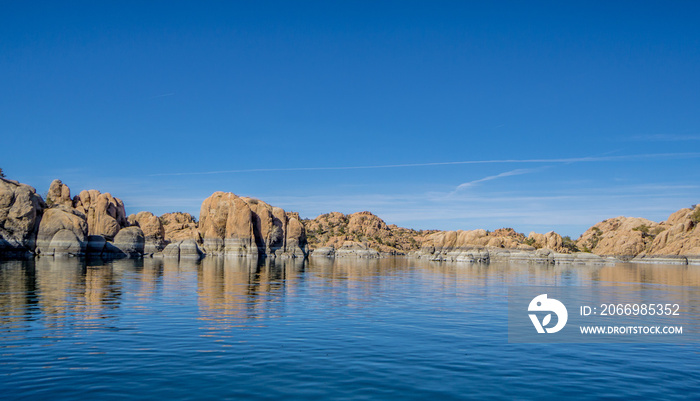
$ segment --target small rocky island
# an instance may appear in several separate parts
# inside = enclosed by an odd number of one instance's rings
[[[674,212],[667,221],[658,223],[642,218],[618,217],[605,220],[592,226],[575,241],[554,232],[522,234],[510,228],[487,231],[482,229],[459,231],[417,230],[388,225],[378,217],[367,211],[347,215],[336,212],[321,215],[313,219],[301,219],[298,213],[288,212],[259,200],[226,192],[216,192],[203,201],[198,221],[191,214],[178,212],[158,216],[146,211],[126,216],[122,199],[96,190],[84,190],[72,197],[70,187],[57,180],[52,181],[45,200],[31,186],[0,177],[0,258],[92,255],[104,257],[156,257],[197,258],[206,255],[222,255],[236,257],[304,258],[309,257],[357,257],[372,258],[390,255],[405,255],[437,261],[486,262],[494,260],[517,260],[551,264],[564,263],[615,263],[623,261],[687,264],[700,264],[700,205]]]

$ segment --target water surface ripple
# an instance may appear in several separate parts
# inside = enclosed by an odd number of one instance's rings
[[[507,340],[507,290],[510,285],[607,286],[640,287],[646,285],[695,290],[700,286],[700,267],[668,265],[559,266],[495,263],[488,265],[435,263],[406,259],[279,261],[209,257],[197,262],[152,259],[103,261],[73,258],[0,261],[0,388],[4,399],[163,399],[441,399],[598,399],[603,398],[676,399],[700,399],[700,347],[696,344],[509,344]]]

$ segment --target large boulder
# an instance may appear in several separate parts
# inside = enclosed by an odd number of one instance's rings
[[[36,245],[36,253],[40,255],[52,255],[69,254],[73,255],[84,254],[87,246],[87,236],[88,228],[86,218],[84,214],[77,210],[63,205],[59,205],[45,210],[39,224]]]
[[[253,215],[247,203],[233,193],[216,192],[203,201],[200,212],[199,232],[203,239],[203,246],[206,253],[211,254],[224,254],[235,256],[258,256],[258,251],[253,230]]]
[[[136,257],[144,254],[145,239],[142,230],[138,227],[127,227],[120,230],[116,235],[112,243],[105,247],[105,250],[118,256]]]
[[[198,229],[197,221],[190,213],[176,212],[174,213],[168,213],[164,214],[159,217],[162,223],[164,230],[164,235],[165,241],[170,243],[177,242],[188,239],[192,239],[197,242],[201,242],[201,238]]]
[[[7,254],[16,252],[34,251],[39,218],[46,205],[33,187],[14,181],[0,178],[0,253]]]
[[[108,193],[101,193],[97,190],[84,190],[74,198],[73,205],[76,209],[84,213],[87,217],[89,235],[99,235],[103,236],[108,240],[112,240],[121,228],[128,226],[124,205],[122,201]]]
[[[302,258],[308,255],[308,248],[305,230],[300,220],[298,213],[290,212],[286,214],[287,219],[286,230],[285,249],[287,254],[292,257],[298,258]]]
[[[140,213],[130,215],[127,220],[131,226],[138,226],[142,231],[145,238],[145,244],[144,253],[156,253],[162,251],[166,244],[164,227],[160,219],[150,212],[138,212]]]
[[[47,254],[57,256],[75,256],[85,254],[85,242],[79,238],[73,230],[60,229],[53,237],[49,244]]]
[[[217,192],[202,202],[200,213],[199,232],[203,240],[204,251],[209,254],[224,254],[234,256],[256,256],[260,254],[271,256],[306,256],[308,249],[306,242],[305,231],[299,220],[298,215],[289,216],[281,208],[273,207],[257,199],[241,197],[231,193]],[[288,227],[291,220],[293,226],[290,234]]]
[[[187,258],[198,258],[203,255],[197,244],[194,240],[190,239],[186,239],[178,242],[168,244],[163,251],[163,255],[166,257]]]
[[[56,179],[51,183],[48,191],[47,196],[46,202],[48,206],[60,205],[70,207],[74,206],[71,197],[70,189],[67,185],[63,184],[61,180]]]

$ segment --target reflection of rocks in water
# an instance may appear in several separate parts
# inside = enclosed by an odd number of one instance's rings
[[[223,257],[207,257],[202,260],[198,278],[198,291],[200,307],[206,320],[228,320],[232,318],[247,319],[273,313],[272,308],[278,306],[269,300],[284,296],[284,291],[293,287],[298,273],[304,266],[304,259],[282,259]]]
[[[16,323],[26,320],[31,320],[32,309],[36,304],[36,298],[33,296],[35,288],[34,267],[34,259],[22,260],[0,261],[0,331],[4,328],[16,328]]]
[[[36,263],[36,283],[38,303],[42,312],[48,320],[59,326],[67,324],[66,316],[73,314],[78,318],[91,319],[104,318],[107,310],[117,308],[121,297],[120,281],[111,266],[96,266],[92,264],[88,267],[82,258],[37,258]]]
[[[95,319],[104,317],[105,310],[118,308],[122,294],[121,289],[121,281],[118,276],[116,277],[113,269],[108,266],[103,266],[99,267],[90,267],[85,270],[85,290],[84,297],[85,301],[84,305],[86,313],[85,319]]]
[[[141,303],[151,300],[154,295],[158,293],[158,288],[161,284],[163,273],[163,260],[148,258],[140,260],[140,266],[134,266],[135,270],[139,272],[138,276],[140,285],[135,295],[139,299]],[[118,262],[127,263],[130,261],[129,259],[123,259]]]
[[[75,310],[79,298],[84,294],[85,288],[84,276],[85,272],[85,267],[79,258],[68,257],[64,258],[43,257],[36,259],[35,269],[36,273],[36,283],[38,303],[45,318],[57,325],[61,326],[65,324],[65,316]]]
[[[700,266],[677,265],[629,264],[624,265],[608,266],[601,268],[597,278],[602,281],[607,281],[625,283],[649,283],[676,286],[692,286],[696,287],[700,286]]]

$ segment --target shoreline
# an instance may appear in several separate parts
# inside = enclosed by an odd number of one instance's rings
[[[0,258],[24,258],[29,255],[52,256],[101,255],[107,259],[157,256],[197,258],[210,255],[280,258],[336,257],[377,258],[388,255],[402,255],[435,261],[480,263],[503,260],[523,261],[547,264],[607,264],[625,262],[688,265],[700,265],[700,204],[672,213],[667,221],[659,223],[640,218],[615,217],[596,223],[576,241],[552,231],[543,234],[532,232],[527,236],[510,228],[500,228],[493,231],[478,229],[450,231],[409,229],[387,224],[379,217],[367,211],[348,214],[333,212],[320,215],[314,219],[302,219],[297,212],[286,211],[257,199],[218,191],[203,200],[198,218],[180,211],[157,216],[147,210],[127,216],[123,200],[97,190],[83,190],[73,197],[69,187],[59,180],[52,181],[45,200],[31,186],[0,177]]]
[[[154,259],[198,261],[207,258],[214,258],[256,260],[292,260],[303,263],[312,260],[369,260],[395,258],[443,263],[483,264],[487,265],[491,263],[523,263],[554,266],[556,265],[607,266],[625,263],[640,264],[692,266],[700,266],[700,255],[660,255],[642,256],[598,255],[583,252],[567,254],[546,250],[529,251],[514,249],[492,248],[473,248],[445,252],[429,253],[416,251],[405,254],[394,254],[374,252],[362,253],[350,253],[329,255],[323,252],[319,254],[312,250],[307,257],[301,258],[285,255],[279,256],[262,254],[258,255],[212,254],[168,254],[163,252],[139,255],[99,254],[89,254],[74,255],[70,254],[54,255],[39,255],[28,252],[24,253],[6,253],[0,254],[0,261],[26,260],[33,259],[97,259],[101,260],[142,259]]]

